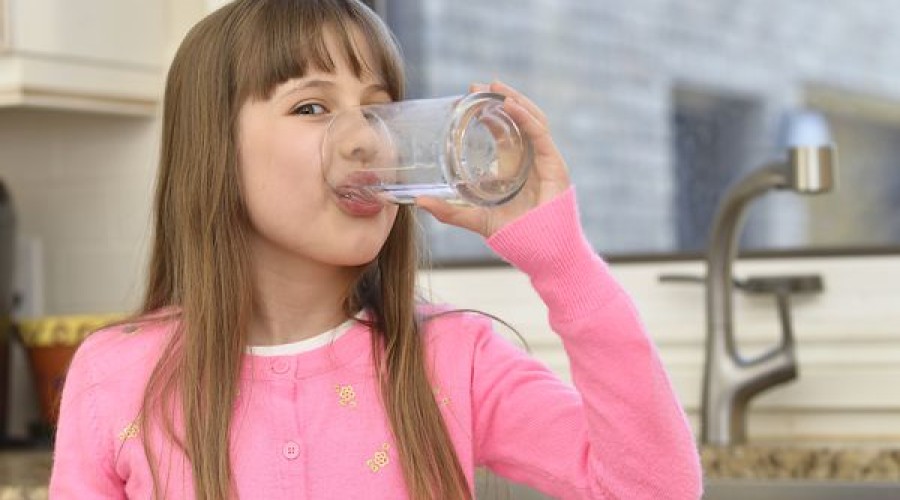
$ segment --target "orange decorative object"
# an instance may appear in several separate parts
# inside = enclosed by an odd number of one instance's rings
[[[28,353],[33,375],[35,389],[38,393],[41,412],[44,421],[54,427],[58,416],[59,404],[65,379],[65,375],[70,361],[78,345],[75,346],[50,346],[29,348]]]
[[[60,400],[67,370],[72,357],[83,339],[92,332],[121,318],[121,316],[105,315],[101,316],[54,316],[22,321],[18,325],[18,333],[27,350],[35,388],[37,392],[44,422],[52,426],[56,425]]]

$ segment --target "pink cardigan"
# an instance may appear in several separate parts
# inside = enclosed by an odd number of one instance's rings
[[[481,466],[557,498],[660,499],[695,499],[701,497],[702,483],[698,456],[686,418],[673,393],[670,382],[630,300],[585,240],[578,219],[573,189],[512,223],[487,241],[499,255],[526,274],[549,309],[549,324],[561,337],[571,365],[574,387],[560,381],[547,367],[492,330],[491,322],[478,314],[454,313],[426,322],[425,334],[435,397],[445,417],[459,459],[474,491],[474,467]],[[241,499],[398,499],[407,497],[396,448],[373,378],[369,329],[358,323],[329,345],[289,356],[245,356],[239,395],[234,404],[231,455],[237,493]],[[94,334],[85,341],[72,362],[64,390],[50,489],[52,499],[151,498],[152,481],[135,420],[146,380],[175,324],[160,322],[139,328],[115,327]],[[193,498],[191,471],[183,456],[164,445],[156,431],[149,433],[162,454],[157,466],[165,482],[166,498]]]

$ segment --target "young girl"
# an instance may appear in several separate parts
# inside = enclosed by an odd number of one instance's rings
[[[385,25],[358,0],[240,0],[215,12],[192,29],[176,55],[167,79],[152,255],[145,301],[135,321],[96,332],[84,342],[71,364],[63,396],[50,489],[52,498],[349,499],[466,499],[474,497],[474,467],[481,466],[558,498],[695,499],[702,492],[699,463],[690,430],[656,353],[631,302],[583,237],[566,167],[551,138],[543,113],[523,95],[500,83],[471,88],[505,94],[505,108],[534,143],[536,155],[532,178],[514,201],[492,210],[451,205],[431,198],[416,202],[440,220],[481,233],[496,253],[526,274],[548,307],[551,327],[561,336],[570,360],[575,389],[495,333],[485,317],[416,302],[414,208],[391,205],[361,212],[325,186],[320,166],[319,144],[331,114],[346,108],[403,99],[403,76],[398,51]]]

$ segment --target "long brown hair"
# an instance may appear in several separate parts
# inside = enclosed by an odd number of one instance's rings
[[[383,78],[394,101],[402,99],[404,91],[403,69],[395,41],[379,18],[358,0],[239,0],[220,9],[195,25],[181,45],[169,70],[164,101],[162,145],[155,203],[155,229],[146,294],[140,313],[146,315],[170,306],[178,325],[148,381],[139,420],[140,429],[155,427],[190,460],[196,498],[226,500],[235,494],[228,448],[232,411],[254,298],[249,243],[250,226],[241,195],[237,164],[236,125],[239,108],[248,98],[266,99],[278,83],[303,75],[311,68],[332,72],[335,66],[323,40],[326,31],[336,36],[356,75],[371,70]],[[382,400],[393,431],[406,484],[412,499],[473,498],[432,390],[415,305],[415,276],[418,263],[414,214],[409,207],[400,207],[396,222],[375,261],[360,269],[359,279],[344,304],[348,316],[363,307],[371,313],[373,357]],[[151,467],[155,497],[160,495],[160,475],[148,432],[142,432],[144,450]],[[364,60],[353,41],[360,34],[372,50],[372,60]],[[185,427],[175,429],[175,415],[179,414]]]

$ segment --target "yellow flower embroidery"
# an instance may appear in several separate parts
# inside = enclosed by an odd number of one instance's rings
[[[441,406],[448,406],[452,403],[452,398],[445,396],[441,396],[443,390],[439,387],[435,387],[434,390],[435,397]]]
[[[351,385],[336,385],[335,389],[339,397],[339,403],[341,406],[345,406],[356,407],[356,397],[354,389]]]
[[[136,437],[138,433],[138,426],[134,423],[130,423],[119,433],[118,438],[121,442],[127,439]]]
[[[379,472],[379,470],[389,464],[389,457],[387,451],[391,448],[387,442],[382,445],[382,450],[375,453],[373,458],[367,460],[366,465],[374,472]]]

